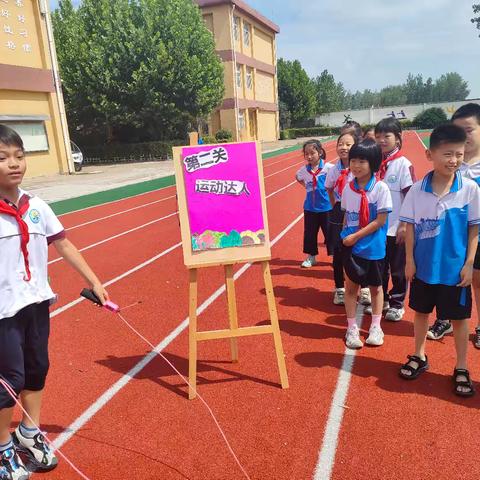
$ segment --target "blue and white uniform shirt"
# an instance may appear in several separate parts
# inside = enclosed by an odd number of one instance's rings
[[[384,258],[386,254],[386,239],[388,227],[388,218],[383,226],[371,234],[359,240],[352,248],[352,253],[362,258],[370,260],[380,260]],[[373,176],[365,187],[366,193],[368,199],[370,216],[370,222],[376,219],[379,213],[390,213],[392,210],[392,198],[389,189],[385,183],[377,180]],[[359,215],[361,200],[361,194],[355,192],[351,189],[350,184],[347,184],[343,192],[341,203],[342,210],[345,210],[345,224],[341,234],[342,239],[358,231],[359,229]],[[355,186],[358,189],[355,178]]]
[[[335,186],[338,179],[341,173],[344,168],[342,163],[340,159],[338,159],[328,171],[325,182],[325,186],[327,190],[333,190],[334,195],[336,203],[341,201],[341,196],[338,190]],[[350,170],[347,177],[347,187],[349,182],[353,180],[354,177]]]
[[[400,212],[405,196],[405,191],[414,184],[415,178],[412,164],[406,157],[402,156],[394,160],[388,165],[385,176],[383,180],[389,188],[391,193],[393,205],[392,212],[389,216],[389,221],[388,236],[392,236],[395,237],[398,229]]]
[[[426,175],[422,181],[415,183],[406,196],[401,211],[400,220],[414,225],[414,258],[416,266],[416,277],[428,284],[440,284],[454,286],[460,282],[460,273],[466,260],[468,245],[468,226],[480,224],[480,191],[476,183],[469,179],[462,177],[461,173],[457,171],[449,193],[440,198],[432,189],[433,171]]]
[[[459,170],[463,177],[468,178],[474,181],[480,186],[480,161],[477,162],[473,164],[462,163],[459,169]]]
[[[328,172],[334,164],[330,163],[325,164],[323,161],[319,165],[320,173],[316,176],[317,183],[315,192],[313,192],[313,175],[310,173],[312,169],[310,165],[306,165],[299,169],[296,174],[296,178],[299,182],[303,183],[306,189],[306,196],[304,204],[304,210],[319,213],[330,211],[332,208],[328,194],[328,193],[325,187],[325,180]]]

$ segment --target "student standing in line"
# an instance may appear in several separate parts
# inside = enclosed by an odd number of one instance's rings
[[[404,379],[413,380],[430,367],[425,349],[429,315],[435,307],[439,318],[450,318],[454,324],[456,363],[453,374],[454,393],[460,396],[472,396],[475,392],[467,367],[467,350],[472,300],[470,286],[472,281],[474,260],[477,246],[480,220],[480,190],[475,182],[462,176],[458,170],[463,160],[466,137],[464,130],[457,125],[447,124],[438,127],[432,131],[427,157],[433,163],[433,169],[423,180],[416,183],[408,192],[401,210],[400,219],[407,223],[406,242],[406,277],[411,282],[409,306],[415,311],[414,326],[415,352],[400,369],[399,374]]]
[[[461,174],[466,177],[475,181],[480,187],[480,104],[470,103],[462,106],[454,113],[451,120],[456,125],[460,127],[465,131],[467,139],[465,145],[465,152],[463,162],[460,167]],[[480,317],[479,313],[480,309],[480,242],[476,254],[474,263],[472,287],[477,307],[477,313],[478,323],[474,331],[473,342],[475,348],[480,349]],[[453,332],[453,327],[451,321],[438,318],[435,322],[429,329],[427,333],[427,338],[435,340],[441,339],[444,335]]]
[[[0,124],[0,250],[1,254],[0,285],[2,292],[0,296],[0,376],[19,396],[23,406],[38,427],[39,423],[43,392],[49,367],[48,344],[50,329],[49,305],[55,297],[49,285],[47,269],[48,259],[48,245],[52,244],[60,255],[83,277],[103,303],[108,300],[107,292],[76,248],[65,237],[64,228],[49,206],[42,200],[25,192],[20,187],[26,168],[25,152],[21,137],[9,127]],[[12,436],[10,430],[15,402],[8,394],[4,387],[0,385],[0,480],[26,480],[31,476],[19,456],[18,451],[26,455],[36,470],[48,471],[56,467],[58,462],[54,453],[46,442],[42,433],[25,414]]]
[[[400,210],[406,194],[415,181],[415,177],[412,163],[401,153],[402,143],[402,129],[399,121],[393,118],[386,118],[378,123],[375,128],[375,134],[376,140],[382,150],[383,160],[376,178],[385,182],[390,190],[393,204],[392,212],[389,217],[389,221],[383,277],[384,302],[383,309],[385,313],[385,320],[397,322],[403,318],[404,312],[404,302],[407,290],[407,282],[405,276],[405,247],[404,243],[406,225],[399,221]],[[388,291],[390,276],[392,281],[392,289]],[[367,307],[364,312],[371,313],[371,309]]]
[[[353,145],[349,152],[349,164],[351,173],[354,177],[345,188],[342,195],[341,206],[345,212],[344,227],[341,233],[343,245],[343,263],[346,276],[345,305],[348,325],[345,340],[348,348],[361,348],[363,344],[356,318],[358,291],[361,285],[368,285],[371,293],[372,319],[366,343],[373,346],[381,346],[385,340],[381,325],[381,316],[383,300],[382,278],[386,248],[386,239],[388,224],[388,215],[392,208],[392,201],[389,189],[384,182],[378,181],[375,176],[382,162],[382,153],[380,148],[373,140],[364,140],[363,142]]]
[[[325,180],[328,170],[333,164],[325,164],[326,153],[320,141],[312,139],[306,142],[303,146],[303,152],[306,164],[296,172],[296,180],[306,188],[306,197],[304,203],[304,231],[303,252],[308,255],[301,265],[304,268],[310,268],[316,264],[316,256],[318,253],[318,233],[321,228],[325,242],[327,238],[329,214],[332,208],[328,194],[325,188]]]

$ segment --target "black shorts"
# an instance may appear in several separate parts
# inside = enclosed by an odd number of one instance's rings
[[[378,260],[370,260],[359,257],[352,253],[352,248],[342,247],[342,256],[344,269],[345,273],[350,280],[359,285],[382,287],[383,281],[384,259]]]
[[[437,318],[443,319],[458,320],[468,319],[471,315],[472,299],[470,287],[464,287],[450,286],[441,284],[431,285],[416,278],[411,282],[410,289],[409,306],[415,311],[419,313],[430,314],[436,306]]]
[[[480,270],[480,242],[477,247],[473,268],[477,270]]]
[[[327,254],[331,256],[334,255],[334,252],[342,248],[342,242],[340,234],[343,229],[344,213],[341,209],[341,205],[338,201],[333,208],[330,213],[329,220],[329,224],[327,240]]]
[[[12,317],[0,319],[0,375],[13,389],[18,395],[22,390],[39,391],[43,389],[49,367],[48,348],[48,341],[50,328],[49,301],[38,304],[33,304],[24,308]],[[0,385],[0,409],[13,407],[15,402]]]

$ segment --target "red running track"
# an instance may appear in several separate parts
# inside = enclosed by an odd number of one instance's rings
[[[344,354],[344,310],[331,304],[333,285],[330,263],[322,248],[319,266],[309,270],[300,270],[303,222],[299,220],[305,191],[293,184],[266,200],[272,240],[288,226],[295,225],[273,246],[271,262],[291,389],[280,390],[272,342],[267,336],[240,339],[240,363],[231,365],[227,341],[209,342],[200,345],[199,390],[212,407],[240,459],[252,479],[312,479]],[[364,349],[357,354],[331,478],[409,479],[414,478],[473,478],[479,471],[474,456],[462,454],[474,440],[478,399],[460,401],[453,395],[450,382],[454,353],[452,337],[428,346],[432,369],[418,382],[406,383],[397,377],[397,368],[413,347],[412,313],[408,311],[404,323],[385,325],[386,341],[382,349]],[[91,479],[243,479],[201,403],[187,400],[181,380],[157,356],[70,438],[62,449]],[[52,366],[45,397],[43,428],[55,436],[64,430],[148,353],[148,348],[115,317],[82,301],[56,316],[52,321],[51,356]],[[187,278],[180,247],[108,287],[112,298],[123,306],[139,301],[143,302],[125,311],[126,318],[156,345],[187,318]],[[61,217],[66,225],[73,226],[160,199],[167,200],[69,231],[69,236],[81,248],[175,211],[174,188],[167,189]],[[106,282],[179,242],[178,222],[174,216],[85,251],[85,256]],[[268,318],[259,267],[255,265],[237,280],[238,309],[241,326],[259,324]],[[301,159],[298,153],[265,162],[265,175],[291,167],[266,180],[267,194],[289,185]],[[50,275],[64,305],[76,299],[82,283],[61,261],[51,265]],[[199,318],[200,329],[226,326],[226,303],[223,296],[213,302]],[[186,375],[187,371],[188,343],[185,330],[168,345],[164,353]],[[201,271],[199,303],[208,299],[224,281],[220,267]],[[429,168],[416,134],[405,135],[405,154],[414,162],[419,179]],[[76,479],[76,474],[63,462],[47,479]],[[471,351],[472,378],[479,380],[480,372]],[[329,144],[328,152],[333,160],[334,145]]]

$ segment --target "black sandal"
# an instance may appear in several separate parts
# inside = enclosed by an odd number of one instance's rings
[[[454,370],[453,379],[455,387],[454,388],[454,393],[459,396],[464,397],[472,397],[475,393],[475,389],[473,384],[470,378],[469,371],[465,369],[459,369],[455,368]],[[470,390],[466,392],[458,390],[459,387],[464,387]],[[464,381],[458,380],[458,376],[463,376],[468,380]]]
[[[474,332],[473,343],[473,344],[476,349],[480,349],[480,328],[478,327],[476,327]]]
[[[408,355],[407,358],[409,359],[406,363],[402,365],[399,371],[399,376],[407,380],[412,380],[417,378],[418,376],[429,368],[428,359],[427,355],[424,360],[415,355]],[[412,362],[416,362],[419,367],[415,368],[409,364]],[[402,370],[406,370],[412,373],[407,375],[402,372]]]

